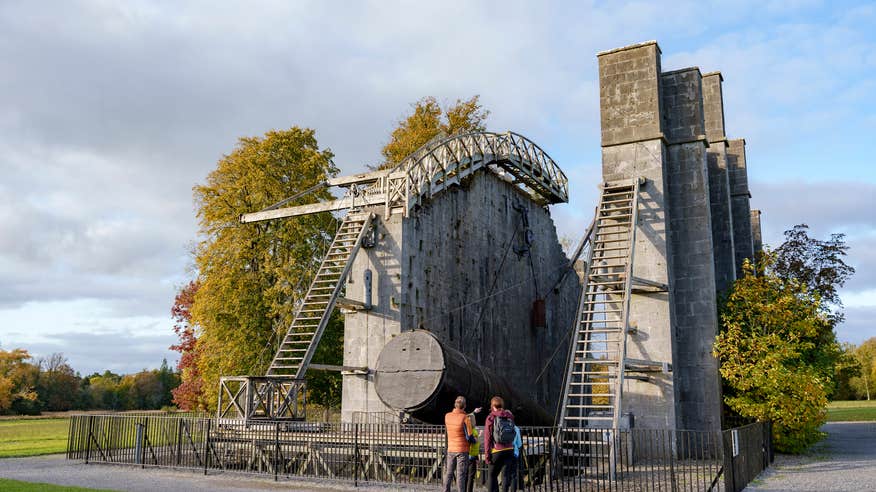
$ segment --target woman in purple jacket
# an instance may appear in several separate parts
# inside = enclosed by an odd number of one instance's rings
[[[502,485],[503,492],[507,492],[513,483],[516,470],[516,461],[513,441],[516,434],[513,414],[509,411],[504,409],[504,400],[498,396],[491,398],[491,413],[487,416],[484,430],[485,460],[488,466],[489,486],[489,492],[498,492],[498,477],[501,472],[503,476]],[[510,428],[510,439],[508,434]]]

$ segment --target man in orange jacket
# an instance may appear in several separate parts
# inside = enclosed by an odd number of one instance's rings
[[[456,474],[458,492],[465,492],[470,443],[474,440],[471,424],[465,411],[466,401],[464,397],[458,396],[454,403],[454,409],[445,415],[445,424],[447,436],[447,451],[443,481],[445,492],[450,492],[453,475]]]

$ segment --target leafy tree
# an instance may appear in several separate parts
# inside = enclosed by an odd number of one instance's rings
[[[799,224],[784,233],[785,241],[775,252],[775,260],[771,267],[775,274],[783,278],[796,280],[807,286],[808,290],[818,295],[821,301],[822,310],[830,315],[832,319],[831,328],[842,319],[842,313],[835,310],[843,306],[837,290],[855,273],[854,268],[844,263],[849,248],[844,241],[844,234],[834,234],[826,241],[810,237],[808,233],[808,224]]]
[[[744,276],[737,280],[723,305],[721,314],[722,330],[715,342],[714,351],[720,362],[720,371],[725,383],[725,401],[732,410],[743,416],[773,422],[775,448],[784,452],[801,452],[822,437],[818,429],[825,420],[827,400],[839,351],[831,330],[831,321],[824,312],[819,295],[797,280],[780,276],[772,268],[777,258],[767,251],[759,264],[766,268],[757,275],[749,262],[744,265]]]
[[[834,390],[830,396],[830,400],[847,400],[858,399],[856,388],[853,385],[853,380],[861,376],[861,364],[855,356],[856,347],[850,343],[844,342],[840,344],[840,353],[836,365],[836,371],[835,386]]]
[[[774,437],[777,449],[788,452],[800,452],[821,437],[818,427],[824,422],[827,397],[843,391],[843,377],[850,381],[858,365],[836,341],[834,327],[843,319],[841,302],[837,291],[855,271],[843,262],[848,250],[842,234],[834,234],[826,241],[810,237],[807,225],[801,224],[785,232],[785,242],[773,252],[766,250],[757,263],[757,270],[748,262],[744,267],[744,276],[736,281],[721,307],[722,332],[716,339],[714,353],[720,360],[724,386],[725,402],[731,410],[745,417],[774,421]]]
[[[340,407],[341,399],[342,380],[339,373],[323,371],[311,371],[307,373],[308,395],[308,401],[320,404],[326,407]],[[322,340],[314,353],[313,362],[322,364],[339,365],[343,364],[343,343],[344,325],[343,318],[336,309],[325,329]]]
[[[198,281],[192,281],[180,289],[175,298],[171,311],[171,315],[174,322],[174,331],[179,338],[179,343],[171,346],[170,349],[181,353],[177,366],[179,372],[180,384],[172,390],[172,401],[179,408],[186,411],[197,410],[206,410],[207,402],[204,396],[203,381],[198,365],[200,352],[197,342],[197,327],[191,323],[191,312],[195,296],[199,286]]]
[[[395,130],[391,133],[390,140],[382,149],[384,161],[378,168],[383,169],[392,167],[399,163],[429,141],[438,137],[485,130],[485,122],[489,115],[489,111],[484,109],[479,100],[479,96],[476,95],[467,100],[457,100],[454,104],[442,109],[434,97],[425,97],[412,105],[412,113],[400,120]]]
[[[170,406],[173,402],[173,390],[179,386],[180,382],[180,378],[179,374],[173,371],[169,366],[166,359],[163,359],[160,368],[154,371],[159,385],[159,393],[154,407],[159,409],[166,406]]]
[[[871,337],[854,349],[852,354],[858,365],[859,370],[857,376],[850,379],[850,384],[854,391],[856,398],[869,400],[876,395],[876,337]]]
[[[194,188],[202,239],[195,250],[195,261],[198,271],[198,286],[191,309],[191,323],[201,329],[197,341],[197,368],[203,379],[204,400],[214,407],[217,398],[219,375],[263,374],[269,364],[277,343],[293,319],[296,302],[305,294],[305,282],[317,268],[324,246],[337,228],[336,219],[328,213],[243,225],[238,224],[240,214],[265,208],[281,200],[309,189],[337,173],[330,150],[320,149],[312,130],[295,127],[288,130],[267,132],[263,137],[242,138],[235,149],[219,161],[216,169],[208,175],[206,183]],[[287,204],[294,205],[333,198],[326,190],[319,190]]]
[[[36,390],[40,404],[42,410],[53,411],[67,411],[76,407],[81,381],[62,353],[53,353],[48,357],[39,361],[39,375]]]
[[[37,395],[34,390],[36,366],[25,362],[31,358],[28,352],[22,349],[14,349],[10,351],[0,350],[0,414],[23,408],[28,409],[35,408],[36,411],[26,413],[40,413],[36,404]]]

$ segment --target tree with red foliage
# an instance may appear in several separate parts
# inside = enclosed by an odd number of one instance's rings
[[[181,355],[177,368],[180,374],[181,382],[179,386],[172,390],[173,402],[182,410],[206,410],[207,406],[203,389],[203,379],[198,368],[198,360],[200,356],[197,340],[196,326],[191,324],[191,311],[199,285],[198,281],[191,281],[181,288],[175,298],[171,311],[172,318],[174,322],[174,330],[180,340],[178,344],[171,346],[170,350],[179,351]]]

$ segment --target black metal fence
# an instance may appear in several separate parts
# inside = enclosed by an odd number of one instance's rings
[[[445,427],[408,424],[383,424],[292,422],[261,422],[247,426],[243,421],[173,416],[84,415],[71,417],[67,458],[87,462],[196,469],[205,473],[224,471],[267,475],[277,479],[304,477],[347,480],[357,485],[361,482],[404,484],[441,485],[446,442]],[[633,429],[568,429],[552,427],[522,427],[516,489],[537,491],[739,491],[771,462],[770,426],[759,423],[721,432]],[[485,487],[487,471],[483,461],[479,459],[476,487]]]

